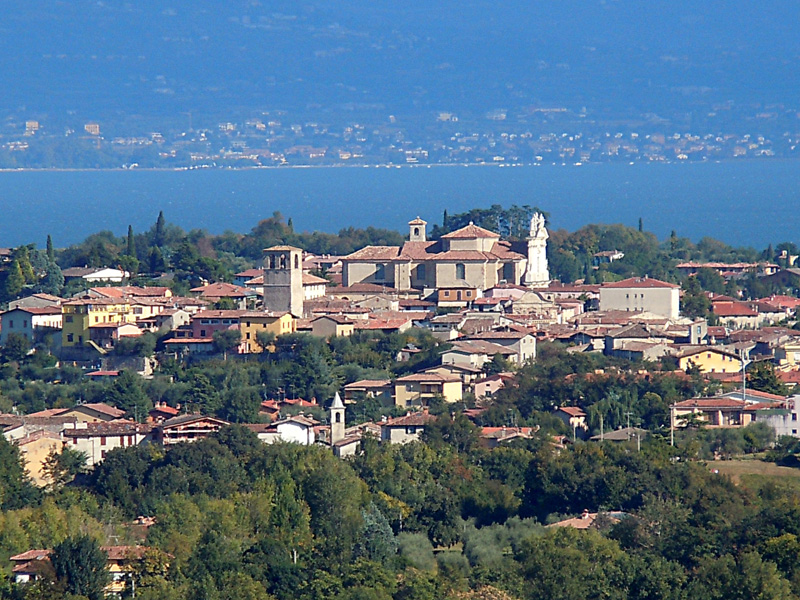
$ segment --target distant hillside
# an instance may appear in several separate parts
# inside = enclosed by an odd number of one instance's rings
[[[385,0],[331,0],[311,2],[195,1],[31,0],[6,4],[0,30],[0,64],[3,74],[0,110],[57,119],[71,111],[88,119],[136,114],[188,119],[265,108],[315,111],[376,109],[401,114],[432,110],[485,112],[501,108],[557,104],[625,115],[633,111],[690,110],[723,101],[773,103],[794,101],[800,78],[800,38],[792,31],[800,16],[800,5],[791,1],[642,3],[636,0],[542,2],[522,0],[499,3],[480,0],[398,3]]]

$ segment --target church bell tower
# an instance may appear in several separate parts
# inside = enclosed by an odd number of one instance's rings
[[[303,318],[302,249],[290,246],[275,246],[265,250],[263,273],[264,284],[263,301],[264,311],[287,312],[298,318]]]

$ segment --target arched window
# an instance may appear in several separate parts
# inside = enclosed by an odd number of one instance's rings
[[[298,269],[299,267],[299,257],[300,256],[296,255],[294,257],[294,269]]]
[[[275,255],[270,255],[268,258],[269,264],[269,268],[271,269],[275,269],[276,267],[276,259]]]
[[[335,415],[335,421],[336,423],[340,423],[341,421],[341,413],[337,412]]]
[[[287,255],[283,254],[280,257],[280,268],[282,269],[286,269],[287,267],[287,261],[286,256]]]
[[[414,227],[414,236],[417,237],[419,236],[419,229],[418,227]]]
[[[458,263],[455,265],[456,269],[456,279],[463,280],[465,279],[465,265],[462,263]]]

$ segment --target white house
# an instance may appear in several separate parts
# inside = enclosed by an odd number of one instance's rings
[[[39,341],[46,333],[61,330],[62,326],[62,312],[59,306],[51,307],[20,307],[9,310],[0,315],[0,345],[4,345],[8,338],[9,334],[14,333],[21,335],[31,342]]]

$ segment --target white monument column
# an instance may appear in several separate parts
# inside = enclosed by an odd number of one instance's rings
[[[528,258],[527,267],[523,282],[527,287],[536,288],[547,287],[550,282],[549,270],[546,252],[547,240],[549,236],[545,226],[545,220],[543,214],[536,213],[532,217],[528,239]]]

